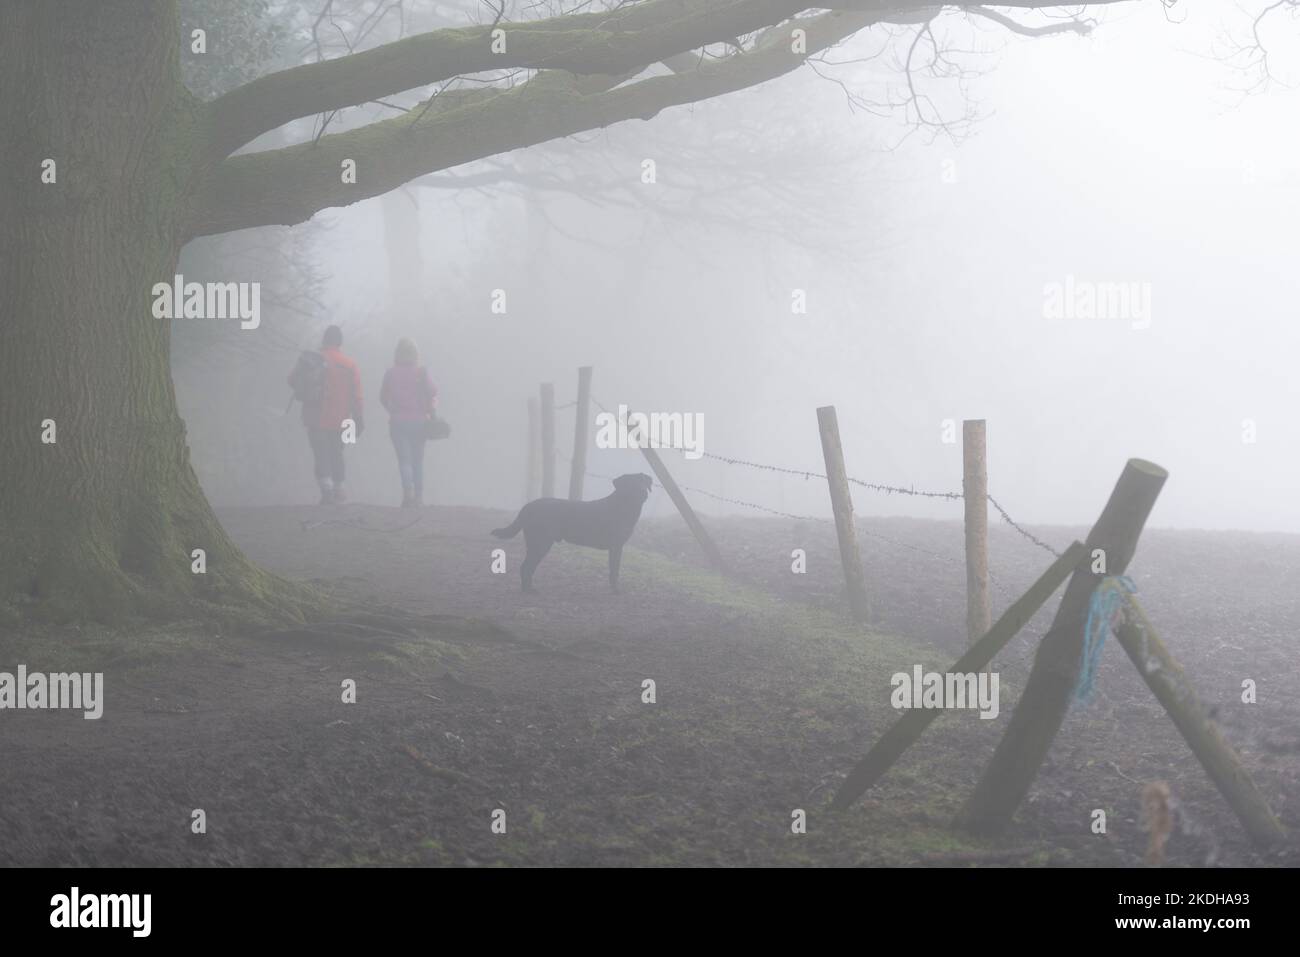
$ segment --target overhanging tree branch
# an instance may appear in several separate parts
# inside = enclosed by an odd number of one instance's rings
[[[493,52],[490,26],[443,29],[395,41],[367,51],[284,70],[253,81],[211,102],[213,150],[222,157],[267,131],[301,117],[355,105],[460,75],[510,68],[556,69],[581,74],[614,74],[662,60],[715,41],[725,41],[784,20],[809,6],[808,0],[647,0],[617,10],[565,15],[499,27],[505,31],[505,51]],[[919,5],[911,0],[864,0],[864,5],[879,10]]]
[[[808,55],[816,53],[889,16],[877,12],[834,12],[789,22],[787,29],[769,31],[758,48],[701,63],[695,71],[654,77],[617,87],[620,78],[577,77],[562,71],[545,71],[513,90],[483,89],[444,94],[448,102],[417,117],[418,110],[307,144],[229,158],[217,165],[199,202],[191,235],[203,235],[263,225],[302,223],[322,208],[348,205],[388,191],[416,177],[494,155],[633,118],[647,120],[667,107],[711,98],[771,80],[800,66]],[[357,164],[357,183],[343,183],[339,172],[348,158]],[[792,52],[791,34],[796,27],[806,32],[806,52]],[[590,92],[600,79],[606,90]]]
[[[875,24],[929,22],[943,6],[908,0],[833,0],[838,5],[861,7],[785,21],[781,26],[758,22],[802,6],[808,0],[650,0],[611,12],[560,16],[510,28],[526,41],[492,55],[484,29],[438,31],[352,55],[271,75],[213,101],[214,140],[228,146],[266,126],[333,104],[337,108],[469,70],[495,68],[544,62],[564,65],[564,69],[544,69],[513,90],[492,86],[442,92],[403,115],[287,148],[224,158],[210,168],[190,223],[191,237],[264,225],[301,223],[325,207],[344,206],[388,191],[416,177],[515,149],[633,118],[649,119],[666,107],[711,98],[780,76],[858,31]],[[720,36],[735,51],[722,57],[700,57],[692,70],[680,55]],[[674,73],[629,83],[649,63],[671,59]],[[952,4],[954,8],[1021,26],[979,4]],[[357,182],[342,182],[342,166],[349,159],[357,165]],[[1002,6],[1027,8],[1052,6],[1039,0],[1010,0]],[[749,50],[740,49],[733,39],[757,25]],[[439,48],[448,56],[436,64],[422,58]],[[793,30],[804,29],[807,42],[796,51]],[[572,29],[599,16],[596,27]],[[1056,24],[1049,32],[1073,28]]]
[[[442,29],[403,39],[362,52],[293,68],[262,77],[219,97],[210,104],[211,150],[217,158],[226,156],[262,134],[300,117],[346,108],[462,75],[514,68],[562,70],[577,74],[614,74],[645,67],[715,42],[736,43],[735,38],[769,27],[810,9],[827,9],[871,15],[874,22],[908,23],[934,16],[945,6],[970,9],[1021,33],[1039,35],[1072,27],[1028,28],[977,3],[942,4],[920,0],[645,0],[609,11],[561,15],[540,20],[496,26],[505,31],[505,50],[493,52],[492,25]],[[1058,6],[1053,0],[1005,0],[999,6],[1029,9]],[[1109,4],[1126,0],[1092,0],[1092,4]]]

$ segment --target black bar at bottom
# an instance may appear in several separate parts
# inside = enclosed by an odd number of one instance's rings
[[[1255,932],[1284,932],[1293,916],[1294,870],[1048,870],[974,868],[887,870],[638,870],[604,871],[328,869],[302,870],[0,870],[0,922],[7,944],[34,939],[55,944],[62,937],[83,945],[288,943],[294,946],[392,942],[397,936],[457,950],[474,940],[484,945],[512,937],[532,947],[568,941],[658,941],[664,948],[683,938],[664,935],[679,926],[725,938],[732,948],[747,939],[770,946],[771,934],[787,931],[806,944],[816,939],[881,941],[879,934],[902,935],[920,946],[1018,939],[1024,934],[1054,933],[1072,941],[1097,938],[1184,941],[1192,933],[1227,945]]]

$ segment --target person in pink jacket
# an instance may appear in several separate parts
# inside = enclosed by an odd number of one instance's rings
[[[423,366],[419,365],[417,348],[410,339],[402,338],[397,344],[393,366],[386,373],[380,390],[380,402],[390,415],[390,436],[395,447],[403,490],[402,507],[423,505],[423,467],[427,424],[436,405],[437,389]]]

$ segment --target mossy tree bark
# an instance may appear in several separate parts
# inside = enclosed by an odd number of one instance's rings
[[[152,316],[151,286],[173,276],[203,148],[199,108],[178,81],[179,25],[173,7],[137,1],[78,16],[59,4],[17,4],[6,8],[0,34],[0,161],[4,177],[0,213],[0,453],[4,475],[0,485],[0,600],[52,615],[107,617],[198,598],[224,604],[279,603],[294,591],[246,560],[217,523],[191,467],[169,371],[169,322]],[[191,572],[191,551],[206,550],[207,574]]]

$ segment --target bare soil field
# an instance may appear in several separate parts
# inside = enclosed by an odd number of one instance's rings
[[[1168,849],[1168,865],[1300,865],[1300,844],[1259,855],[1116,643],[1107,643],[1093,700],[1075,706],[1011,832],[997,842],[968,839],[947,828],[1003,732],[1056,598],[994,663],[1002,678],[1002,715],[986,722],[972,712],[942,716],[889,774],[848,812],[833,816],[825,807],[842,777],[898,715],[889,705],[890,675],[919,664],[942,671],[964,647],[964,577],[959,523],[870,519],[861,523],[874,620],[867,629],[847,621],[833,527],[781,519],[720,518],[708,522],[738,576],[727,580],[707,570],[679,521],[643,521],[624,560],[622,594],[607,592],[603,554],[559,544],[537,572],[538,595],[521,595],[516,571],[523,544],[489,538],[504,513],[466,508],[348,506],[225,510],[220,516],[237,543],[266,567],[407,622],[393,629],[302,629],[270,633],[218,633],[203,623],[120,631],[10,627],[0,635],[0,669],[104,671],[105,714],[95,722],[69,712],[9,711],[0,716],[0,865],[977,865],[1140,866],[1147,846],[1138,800],[1145,783],[1166,781],[1179,807]],[[1295,650],[1300,611],[1300,538],[1282,535],[1148,530],[1131,570],[1148,613],[1207,701],[1284,824],[1300,831],[1300,671]],[[991,535],[996,613],[1043,571],[1052,557],[1001,525]],[[1061,548],[1085,530],[1041,527],[1034,532]],[[791,549],[807,550],[807,574],[791,573]],[[508,574],[492,574],[492,548],[508,553]],[[1107,834],[1090,831],[1094,808],[1107,810]],[[1257,682],[1258,703],[1241,703],[1241,682]],[[791,833],[795,810],[807,812],[807,834]],[[205,811],[207,833],[191,833],[193,810]],[[356,703],[341,701],[344,680],[356,681]],[[505,811],[505,834],[491,829],[496,810]],[[655,703],[642,701],[645,680],[655,682]]]

